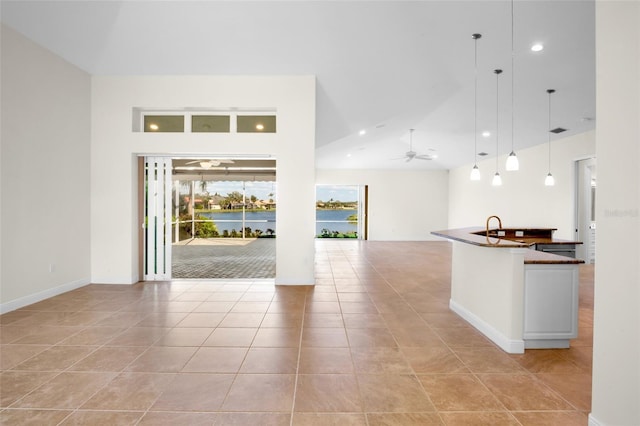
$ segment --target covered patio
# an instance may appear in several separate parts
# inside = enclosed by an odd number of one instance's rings
[[[275,279],[276,255],[275,238],[197,238],[196,239],[184,240],[172,246],[172,278],[177,279],[187,278],[194,279],[234,279],[238,278]]]
[[[275,279],[276,249],[274,238],[251,238],[256,235],[245,234],[246,230],[267,226],[275,229],[275,223],[257,224],[250,220],[245,221],[244,214],[245,208],[256,209],[252,189],[257,182],[269,182],[273,188],[266,198],[275,197],[275,160],[269,159],[215,158],[172,158],[172,174],[173,188],[172,192],[174,225],[172,231],[171,278],[176,279]],[[242,212],[242,221],[236,223],[232,220],[216,220],[217,224],[215,236],[207,234],[202,227],[215,222],[208,217],[201,216],[201,211],[217,211],[224,200],[236,205],[233,210]],[[227,225],[239,230],[239,238],[223,237],[223,229]],[[224,196],[231,191],[232,187],[240,197],[235,201]],[[226,205],[222,208],[232,208]]]

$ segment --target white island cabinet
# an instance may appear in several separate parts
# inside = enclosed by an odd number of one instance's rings
[[[524,324],[523,337],[526,349],[545,348],[569,348],[569,340],[577,337],[578,327],[578,300],[579,278],[578,267],[574,264],[524,264]]]
[[[523,353],[525,349],[569,348],[570,340],[577,337],[578,323],[578,303],[579,265],[583,260],[532,250],[531,245],[536,243],[526,238],[519,241],[486,237],[478,234],[478,228],[465,228],[455,230],[437,231],[432,234],[449,239],[453,242],[450,308],[508,353]]]

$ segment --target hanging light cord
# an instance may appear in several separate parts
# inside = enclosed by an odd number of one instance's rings
[[[514,47],[514,0],[512,0],[511,3],[511,70],[512,68],[511,75],[511,139],[512,143],[511,149],[511,153],[514,153],[514,111],[515,107],[514,102],[514,74],[515,76],[514,59],[515,54]]]
[[[478,165],[477,164],[477,82],[478,78],[477,55],[477,40],[482,36],[479,34],[473,34],[472,36],[474,39],[474,166]]]
[[[496,75],[496,174],[498,171],[498,140],[499,130],[498,126],[499,106],[499,76],[502,72],[502,70],[501,69],[497,69],[493,71]]]
[[[551,159],[551,143],[550,145],[551,139],[551,94],[555,92],[555,90],[553,89],[549,89],[547,90],[548,96],[548,171],[549,175],[551,173],[550,169]]]

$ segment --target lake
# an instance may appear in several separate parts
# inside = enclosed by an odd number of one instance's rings
[[[357,224],[353,223],[347,222],[347,218],[351,215],[356,214],[358,210],[316,210],[316,235],[320,234],[322,229],[327,229],[343,233],[357,231]],[[221,235],[225,229],[230,232],[233,229],[240,231],[242,227],[242,211],[234,211],[232,212],[212,212],[201,213],[199,214],[214,221]],[[253,230],[259,229],[264,233],[269,229],[276,230],[276,211],[263,210],[265,211],[251,211],[245,213],[245,226],[249,227]]]

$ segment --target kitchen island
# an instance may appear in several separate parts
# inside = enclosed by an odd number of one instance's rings
[[[578,320],[578,267],[582,260],[545,251],[535,250],[538,245],[545,247],[573,247],[581,242],[554,239],[552,228],[490,228],[486,226],[436,231],[431,233],[452,241],[452,264],[450,308],[508,353],[523,353],[525,349],[568,348],[570,339],[577,338]]]

